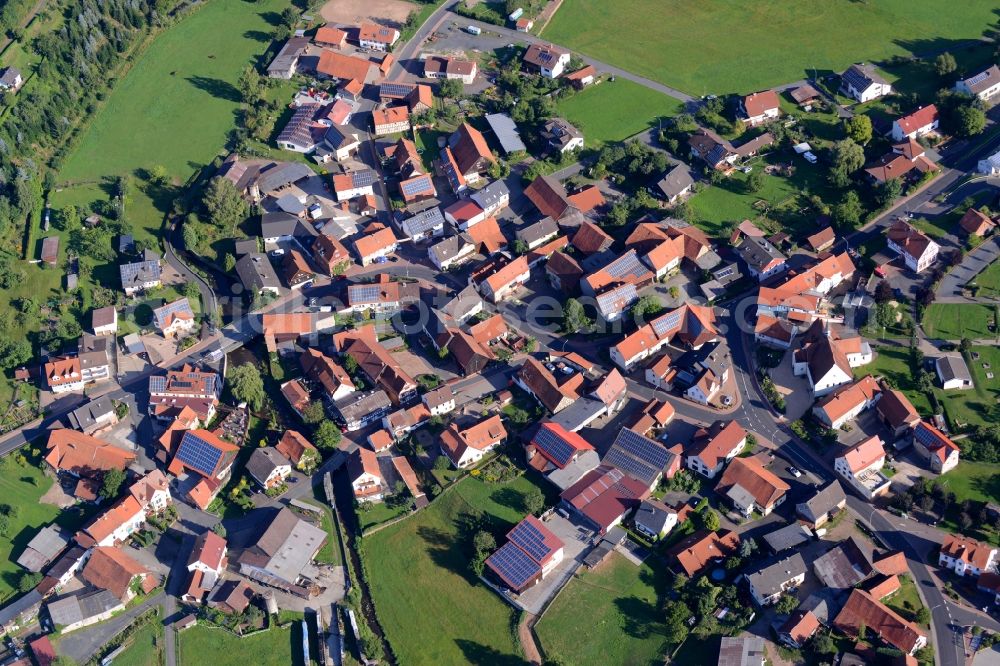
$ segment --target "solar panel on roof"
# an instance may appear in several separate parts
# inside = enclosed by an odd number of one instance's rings
[[[722,279],[731,276],[735,272],[736,268],[734,265],[731,265],[717,271],[715,275],[716,279]]]
[[[419,193],[433,190],[432,180],[431,180],[430,176],[421,176],[401,183],[401,191],[406,196],[412,196]]]
[[[375,179],[375,173],[371,170],[363,170],[361,171],[356,171],[351,173],[352,181],[352,185],[355,187],[363,187],[372,185]]]
[[[659,471],[651,467],[628,455],[620,449],[613,449],[608,452],[603,462],[610,464],[629,474],[639,480],[647,481],[655,478]]]
[[[620,431],[611,449],[619,448],[629,454],[658,469],[662,469],[667,466],[671,458],[670,452],[656,442],[627,428]]]
[[[541,428],[538,432],[534,440],[535,445],[544,452],[558,465],[562,467],[568,464],[575,449],[563,438],[551,430],[546,428]]]
[[[350,287],[350,298],[352,302],[373,302],[377,301],[380,287],[376,285],[354,285]]]
[[[985,71],[972,77],[965,82],[969,85],[975,85],[983,81],[989,77],[990,73],[989,71]]]
[[[184,464],[208,477],[213,476],[217,465],[222,456],[222,451],[189,430],[184,435],[176,455]]]
[[[522,589],[530,579],[540,574],[541,568],[538,563],[534,561],[523,551],[512,543],[508,542],[489,557],[486,563],[492,568],[514,589]]]
[[[552,549],[545,543],[546,538],[536,526],[530,523],[525,520],[515,526],[508,536],[510,542],[513,543],[528,554],[536,562],[540,563],[550,554]]]
[[[382,83],[379,89],[379,93],[381,97],[396,97],[400,98],[408,96],[416,86],[414,84],[398,83]]]
[[[919,442],[925,445],[934,445],[940,442],[936,434],[932,432],[921,423],[914,430],[914,438]]]
[[[642,265],[634,252],[630,252],[608,265],[605,270],[614,277],[622,277],[626,275],[638,275],[647,271]]]
[[[663,337],[679,326],[682,313],[678,311],[674,311],[656,319],[651,324],[657,336]]]

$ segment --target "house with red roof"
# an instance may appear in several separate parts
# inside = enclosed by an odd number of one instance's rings
[[[666,552],[667,561],[671,563],[671,568],[690,577],[697,574],[713,563],[719,562],[737,551],[740,541],[739,534],[729,531],[713,532],[706,530],[700,530],[683,539]]]
[[[772,90],[767,90],[753,93],[744,97],[740,101],[740,117],[751,128],[778,118],[780,114],[780,108],[778,94]]]
[[[887,230],[887,247],[903,257],[906,267],[915,272],[919,273],[930,267],[936,261],[941,247],[928,236],[903,219],[897,219]]]
[[[955,468],[959,462],[960,450],[957,444],[941,431],[929,422],[921,421],[913,428],[913,442],[915,451],[925,459],[933,472],[943,474]]]
[[[705,344],[716,339],[718,335],[715,325],[716,318],[712,308],[687,303],[660,316],[628,336],[611,348],[610,355],[613,362],[626,372],[630,371],[641,361],[655,354],[669,344],[678,343],[688,348],[699,349]]]
[[[939,553],[939,566],[945,568],[953,570],[958,576],[978,576],[987,572],[995,573],[997,568],[997,549],[991,545],[957,534],[946,534],[942,543]]]
[[[885,463],[885,453],[881,439],[876,435],[857,444],[835,459],[834,464],[834,469],[844,480],[848,482],[865,497],[870,500],[877,496],[885,494],[890,490],[890,480],[882,474],[881,470]]]
[[[725,469],[716,487],[716,492],[728,498],[736,509],[745,517],[749,518],[754,511],[766,516],[784,501],[790,486],[765,467],[757,457],[740,458],[736,456]]]
[[[449,138],[446,149],[450,154],[450,158],[453,162],[457,174],[466,185],[472,185],[481,180],[489,166],[496,161],[482,133],[467,123],[463,123]]]
[[[348,476],[351,482],[353,493],[356,500],[376,502],[381,501],[387,489],[381,471],[375,451],[360,446],[348,456],[347,468]]]
[[[710,479],[715,478],[727,463],[738,455],[746,444],[747,432],[737,420],[726,423],[718,421],[708,428],[701,428],[694,433],[690,445],[685,451],[685,463],[686,467]]]
[[[498,303],[513,296],[517,290],[530,279],[530,269],[526,255],[522,255],[501,266],[494,272],[478,283],[478,288],[484,298],[492,303]]]
[[[927,645],[927,637],[917,625],[904,619],[865,590],[854,589],[843,607],[832,623],[833,627],[852,638],[856,637],[860,638],[860,631],[864,626],[866,638],[877,638],[891,647],[899,650],[909,656]]]
[[[566,430],[560,423],[547,422],[542,424],[525,448],[525,453],[528,464],[541,473],[563,491],[578,481],[585,474],[597,467],[599,463],[599,457],[593,446],[577,433]]]
[[[893,123],[891,133],[892,139],[897,142],[908,140],[913,140],[937,130],[939,123],[939,114],[936,106],[932,104],[920,108],[909,114],[896,119]]]
[[[495,414],[466,428],[453,421],[439,436],[441,453],[448,457],[454,467],[460,469],[472,466],[479,462],[485,455],[506,441],[508,434],[499,415]]]
[[[960,220],[959,225],[968,235],[982,237],[988,235],[993,232],[997,225],[988,215],[974,208],[969,208]]]
[[[826,397],[813,407],[812,411],[818,420],[830,428],[837,429],[860,414],[878,403],[882,396],[881,386],[869,375],[853,383],[842,387]]]

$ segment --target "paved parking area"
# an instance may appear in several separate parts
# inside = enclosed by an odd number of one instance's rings
[[[593,532],[553,512],[544,519],[545,524],[564,544],[564,557],[561,563],[540,582],[514,599],[514,603],[529,613],[538,614],[549,600],[553,596],[569,581],[573,573],[582,561],[584,554],[590,549]]]
[[[792,355],[790,351],[785,353],[780,365],[768,371],[777,389],[784,396],[786,403],[785,417],[790,421],[798,419],[812,407],[813,400],[808,382],[805,377],[798,377],[794,375],[792,367]]]

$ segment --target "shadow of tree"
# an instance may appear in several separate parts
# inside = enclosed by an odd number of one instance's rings
[[[615,598],[614,603],[622,617],[622,629],[629,636],[640,639],[644,639],[655,633],[660,633],[657,628],[655,619],[657,612],[656,606],[635,596]]]
[[[526,661],[514,655],[502,653],[494,648],[471,641],[463,639],[457,639],[456,644],[462,651],[466,659],[469,664],[480,664],[486,666],[523,666]]]
[[[248,30],[243,33],[243,37],[262,43],[269,43],[272,39],[272,35],[264,31],[252,30]]]
[[[198,76],[187,77],[187,80],[196,87],[207,92],[217,98],[237,103],[242,101],[241,95],[239,91],[235,86],[228,82],[217,78]]]
[[[527,508],[525,505],[524,496],[520,493],[510,488],[502,488],[491,494],[491,499],[498,504],[509,508],[518,513],[527,513]]]

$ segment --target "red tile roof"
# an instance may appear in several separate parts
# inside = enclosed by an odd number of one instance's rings
[[[921,108],[905,116],[899,118],[896,122],[904,134],[909,135],[929,125],[938,120],[938,111],[936,105],[932,104]]]
[[[884,459],[885,455],[882,441],[877,434],[859,443],[844,453],[842,457],[844,458],[850,470],[855,473],[872,465],[880,459]]]
[[[769,470],[755,457],[745,458],[738,457],[733,459],[724,471],[716,488],[716,492],[723,495],[735,485],[739,485],[750,493],[758,505],[765,508],[772,506],[783,497],[786,492],[790,490],[790,486]]]
[[[743,104],[749,117],[754,117],[764,115],[767,111],[780,108],[779,101],[777,93],[773,89],[749,94],[743,100]]]
[[[561,498],[569,503],[595,524],[603,531],[607,530],[627,512],[649,496],[649,488],[615,468],[602,465],[584,475],[581,479],[561,493]]]
[[[308,450],[317,451],[316,447],[298,431],[294,430],[286,430],[276,446],[277,451],[289,459],[292,463],[297,465],[301,459],[303,454]]]
[[[576,232],[571,239],[571,243],[576,249],[585,254],[594,254],[609,248],[613,244],[614,239],[595,224],[586,220],[581,224]]]
[[[747,432],[738,421],[732,420],[720,428],[721,422],[715,423],[711,429],[700,428],[694,435],[690,446],[685,455],[692,456],[697,455],[707,467],[712,468],[724,461],[726,457],[737,445],[740,441],[746,438]]]
[[[137,576],[150,574],[145,568],[120,549],[115,547],[96,547],[92,552],[82,572],[81,576],[85,581],[98,588],[108,590],[119,599],[123,600],[127,597],[131,581]]]
[[[843,608],[833,621],[833,626],[850,636],[857,636],[859,627],[863,624],[867,628],[868,636],[876,636],[888,644],[908,654],[914,650],[921,638],[926,638],[922,631],[914,624],[905,620],[895,612],[874,598],[866,591],[854,589]]]
[[[188,561],[189,566],[195,562],[199,562],[216,571],[222,567],[227,547],[227,543],[225,539],[212,531],[208,530],[199,535],[195,543]]]
[[[941,554],[951,557],[980,569],[985,569],[989,561],[990,553],[994,550],[992,546],[962,535],[952,534],[946,534],[940,550]]]
[[[112,445],[95,437],[71,429],[57,429],[49,432],[45,460],[54,470],[67,471],[77,475],[87,475],[112,469],[124,469],[136,459],[135,454]]]
[[[687,575],[692,576],[698,573],[714,560],[726,557],[735,552],[740,542],[739,535],[734,532],[724,531],[716,533],[705,530],[701,530],[687,537],[667,551],[668,558],[676,560]]]
[[[895,551],[874,559],[873,564],[875,570],[884,575],[898,575],[907,574],[909,570],[905,554],[901,551]]]

